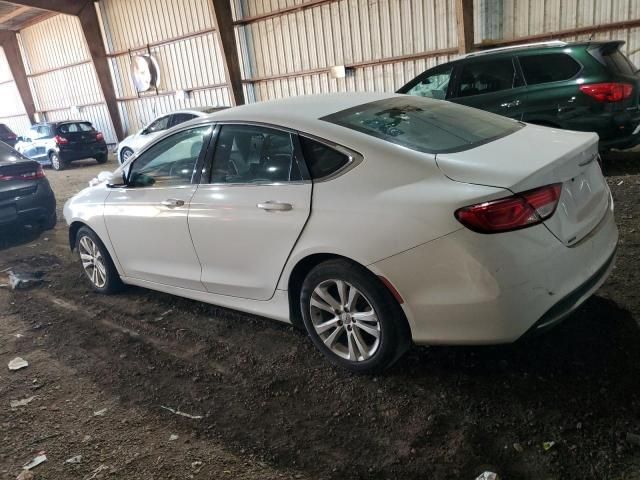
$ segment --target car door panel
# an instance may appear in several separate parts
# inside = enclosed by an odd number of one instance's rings
[[[193,290],[204,291],[201,281],[201,266],[192,243],[188,223],[189,206],[198,185],[192,180],[201,167],[212,130],[209,126],[191,128],[174,134],[157,142],[136,159],[131,165],[127,187],[113,189],[105,202],[104,216],[110,239],[125,276]]]
[[[236,145],[235,140],[225,140],[225,135],[218,135],[212,176],[215,183],[206,183],[199,186],[192,200],[189,215],[189,226],[195,248],[202,265],[202,282],[208,292],[257,300],[268,300],[273,296],[280,276],[286,262],[305,225],[310,213],[312,184],[299,176],[291,174],[286,182],[273,177],[277,169],[289,162],[289,173],[301,158],[297,152],[293,155],[284,153],[264,154],[266,147],[247,139],[246,146],[232,152],[224,162],[229,168],[222,179],[216,165],[224,142],[232,150]]]

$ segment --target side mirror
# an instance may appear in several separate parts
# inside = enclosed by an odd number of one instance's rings
[[[144,129],[140,130],[139,134],[142,135],[147,135],[149,132],[150,131],[146,128],[142,128]]]
[[[24,137],[21,136],[17,136],[16,139],[17,142],[24,142],[26,141]]]
[[[117,171],[112,173],[108,171],[109,176],[106,180],[107,182],[107,186],[111,188],[122,187],[127,185],[127,175],[125,171]]]

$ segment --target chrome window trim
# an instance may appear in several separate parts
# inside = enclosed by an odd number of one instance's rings
[[[309,139],[315,141],[335,150],[349,158],[346,164],[334,172],[326,176],[311,180],[315,183],[320,183],[330,181],[343,175],[355,168],[364,160],[364,156],[358,152],[357,152],[332,141],[305,132],[297,131],[298,135]]]

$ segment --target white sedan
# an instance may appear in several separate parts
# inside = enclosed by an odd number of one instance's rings
[[[195,108],[175,111],[161,115],[139,131],[127,137],[119,143],[116,149],[116,158],[121,165],[133,155],[171,128],[180,124],[196,118],[203,117],[207,115],[220,110],[225,107],[197,107]]]
[[[379,370],[394,362],[411,344],[504,344],[554,325],[574,310],[604,282],[613,266],[618,237],[611,194],[598,163],[597,135],[533,126],[448,102],[401,95],[351,93],[311,97],[300,97],[233,108],[181,125],[164,134],[102,183],[85,189],[67,202],[63,211],[70,228],[70,246],[78,251],[86,275],[97,292],[111,293],[128,283],[305,326],[314,344],[333,362],[356,372]]]

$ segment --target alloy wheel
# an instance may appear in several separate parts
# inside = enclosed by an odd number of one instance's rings
[[[310,303],[310,314],[314,330],[326,346],[333,353],[344,359],[355,362],[360,362],[370,359],[380,347],[381,329],[380,321],[371,303],[361,291],[347,281],[332,279],[322,282],[313,290]]]
[[[78,248],[83,267],[86,274],[92,283],[98,288],[102,288],[105,286],[107,279],[105,262],[100,250],[94,241],[87,236],[80,237],[80,239]]]
[[[59,170],[60,168],[60,160],[58,155],[54,153],[55,154],[51,154],[50,160],[51,160],[52,167],[56,170]]]
[[[127,148],[123,150],[121,154],[121,163],[123,164],[127,161],[128,161],[131,156],[132,156],[134,152],[131,150]]]

